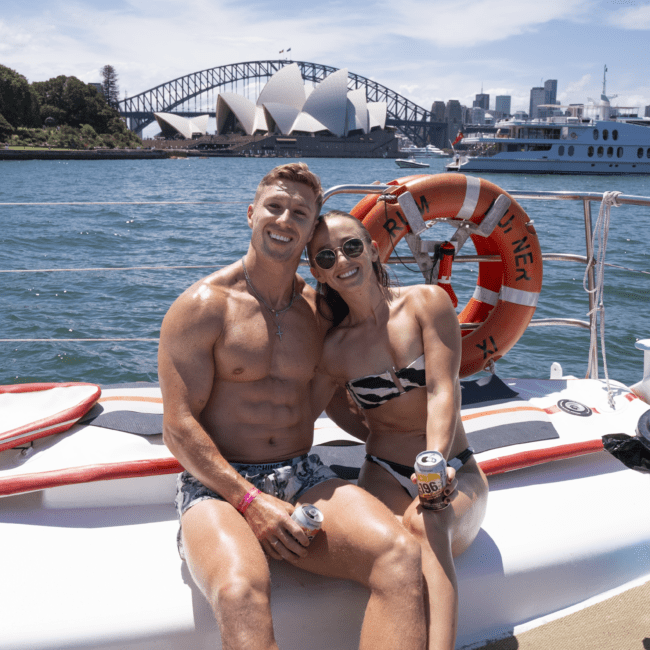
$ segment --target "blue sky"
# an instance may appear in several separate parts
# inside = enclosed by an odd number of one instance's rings
[[[291,48],[292,59],[336,66],[376,80],[428,109],[434,100],[458,99],[468,106],[480,90],[490,94],[492,107],[496,94],[512,95],[512,110],[527,109],[530,89],[546,79],[558,79],[558,99],[563,103],[577,103],[600,97],[604,64],[608,65],[607,92],[619,96],[612,104],[643,107],[650,104],[650,1],[620,0],[403,0],[393,1],[327,0],[309,5],[302,0],[252,0],[244,3],[228,0],[46,0],[3,0],[0,15],[0,63],[20,72],[33,82],[64,74],[73,75],[86,82],[100,81],[100,67],[110,63],[118,71],[120,92],[133,95],[187,73],[234,62],[281,58],[279,51]]]

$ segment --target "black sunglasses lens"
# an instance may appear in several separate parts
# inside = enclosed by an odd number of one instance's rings
[[[333,267],[335,262],[335,255],[334,251],[327,249],[328,250],[323,250],[316,254],[315,259],[316,263],[323,269],[327,270]]]
[[[344,254],[350,258],[354,258],[358,257],[363,253],[364,247],[364,242],[358,238],[347,240],[342,247]]]

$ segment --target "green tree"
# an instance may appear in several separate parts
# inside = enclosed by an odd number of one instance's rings
[[[13,133],[13,128],[10,123],[6,120],[2,114],[0,114],[0,141],[6,141]]]
[[[118,76],[113,66],[109,65],[105,65],[101,70],[102,78],[103,78],[102,85],[103,93],[108,104],[113,108],[117,109],[119,101],[119,95]]]
[[[97,133],[105,133],[109,131],[109,125],[112,120],[119,117],[119,113],[108,105],[103,95],[97,92],[95,87],[82,82],[75,77],[67,77],[62,75],[44,82],[37,82],[33,85],[40,98],[41,106],[41,117],[43,121],[48,117],[53,117],[59,125],[65,124],[78,127],[82,124],[88,124],[94,128]]]
[[[37,95],[33,91],[26,78],[8,67],[0,65],[0,112],[4,117],[6,121],[14,127],[41,127],[39,100]]]

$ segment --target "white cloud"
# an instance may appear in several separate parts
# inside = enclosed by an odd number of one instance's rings
[[[513,107],[527,107],[530,87],[539,84],[540,77],[558,79],[564,101],[579,101],[599,87],[591,35],[585,30],[575,30],[575,38],[556,42],[556,29],[578,22],[598,22],[598,28],[621,34],[600,20],[612,7],[604,11],[604,0],[545,0],[529,12],[520,0],[404,0],[400,2],[347,0],[342,8],[342,0],[324,0],[318,11],[298,7],[297,0],[289,0],[280,8],[269,0],[255,0],[253,4],[235,5],[234,0],[160,0],[153,5],[149,0],[115,0],[103,10],[97,0],[37,0],[20,15],[4,11],[0,24],[0,61],[35,82],[63,74],[76,76],[87,82],[100,80],[100,67],[109,63],[117,69],[121,94],[132,96],[186,74],[216,66],[240,62],[282,58],[278,51],[292,47],[291,58],[341,67],[373,79],[428,109],[434,100],[458,99],[469,106],[483,84],[486,93],[512,95]],[[630,61],[629,53],[618,47],[606,53],[616,93],[643,94],[637,80],[647,77],[643,56]],[[530,33],[531,39],[517,39],[513,47],[510,37]],[[616,16],[627,12],[645,7],[627,7]],[[623,78],[622,69],[629,69],[630,79]],[[590,71],[594,79],[583,76]]]
[[[646,30],[650,29],[650,5],[646,4],[641,6],[622,9],[613,13],[610,18],[612,24],[625,29],[636,30]]]
[[[420,0],[404,0],[390,5],[391,19],[386,25],[392,32],[415,38],[427,40],[439,46],[457,47],[460,55],[464,47],[502,40],[531,31],[553,20],[577,18],[583,16],[593,8],[594,0],[545,0],[529,8],[519,0],[457,0],[451,3],[444,0],[435,0],[425,3]]]

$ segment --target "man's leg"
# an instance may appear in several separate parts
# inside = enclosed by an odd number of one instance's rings
[[[300,503],[312,503],[322,511],[324,516],[323,530],[313,540],[306,558],[295,560],[295,565],[318,574],[355,580],[370,588],[370,596],[361,633],[360,649],[365,650],[393,650],[400,648],[424,650],[426,642],[422,573],[419,543],[407,533],[390,510],[369,494],[356,486],[340,480],[329,480],[309,489],[300,499]]]
[[[220,630],[223,650],[278,650],[273,631],[270,603],[270,580],[268,563],[262,548],[244,519],[230,504],[210,498],[198,503],[185,512],[182,518],[183,543],[185,556],[193,578],[213,609]]]

